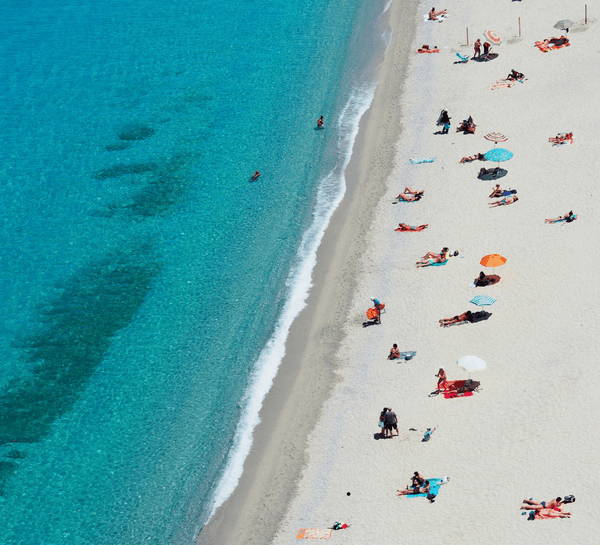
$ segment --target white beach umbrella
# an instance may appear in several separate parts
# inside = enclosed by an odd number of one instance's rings
[[[457,361],[458,365],[470,373],[478,371],[486,370],[486,362],[482,359],[478,357],[474,356],[464,356]]]

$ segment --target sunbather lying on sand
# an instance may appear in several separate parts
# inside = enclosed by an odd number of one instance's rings
[[[437,11],[436,12],[434,7],[433,6],[431,10],[429,13],[429,20],[434,20],[432,21],[438,20],[438,16],[441,15],[447,15],[447,11],[445,10]]]
[[[538,502],[530,500],[523,500],[523,504],[520,509],[532,510],[533,509],[554,509],[558,507],[560,508],[563,504],[561,496],[547,502]]]
[[[415,494],[429,494],[430,490],[430,484],[428,480],[424,481],[424,486],[411,488],[407,486],[405,490],[397,490],[397,496],[403,496]]]
[[[554,144],[552,145],[559,145],[569,143],[573,143],[573,134],[574,133],[571,132],[567,133],[560,133],[555,137],[551,137],[547,140],[552,143]]]
[[[554,38],[547,39],[543,41],[543,45],[549,46],[550,44],[554,46],[561,46],[566,44],[570,42],[569,41],[565,36],[561,36],[560,38],[552,37]]]
[[[500,188],[500,184],[496,184],[496,186],[493,191],[492,194],[490,194],[489,198],[494,198],[510,196],[517,193],[517,190],[503,190]]]
[[[436,263],[443,263],[453,254],[449,254],[448,248],[444,248],[440,254],[435,254],[429,251],[421,260],[416,263],[418,267],[426,267],[432,265]],[[458,251],[455,251],[453,255],[456,256],[458,255]]]
[[[422,231],[428,227],[428,224],[425,224],[417,226],[411,226],[400,222],[398,228],[396,228],[396,231]]]
[[[535,511],[535,515],[533,516],[537,519],[552,518],[569,518],[573,514],[570,512],[563,512],[559,510],[553,509],[540,509]]]
[[[573,214],[573,211],[569,211],[568,213],[562,216],[560,216],[556,218],[549,219],[545,219],[545,223],[554,223],[558,222],[565,221],[568,223],[573,221],[576,219],[576,215]]]
[[[471,162],[477,160],[484,161],[486,160],[483,153],[478,153],[471,156],[464,157],[458,162],[460,163],[464,163]]]
[[[393,201],[393,204],[396,204],[401,201],[410,202],[416,201],[420,200],[423,196],[424,190],[417,191],[407,186],[403,192],[399,194],[395,201]]]
[[[440,324],[440,327],[446,327],[452,324],[466,322],[472,322],[472,314],[471,310],[466,312],[449,319],[443,319],[439,320]]]
[[[488,204],[492,207],[496,207],[504,205],[508,205],[518,201],[518,197],[516,196],[512,196],[514,197],[505,197],[497,201]]]

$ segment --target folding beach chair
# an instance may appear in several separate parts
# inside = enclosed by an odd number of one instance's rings
[[[457,61],[457,63],[467,63],[469,59],[469,56],[463,56],[459,53],[457,51],[456,55],[459,57],[460,61]]]

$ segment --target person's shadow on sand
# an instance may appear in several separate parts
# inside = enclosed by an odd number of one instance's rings
[[[440,131],[437,131],[432,134],[437,135],[450,134],[447,132],[442,131],[444,130],[438,130]]]
[[[376,325],[380,325],[380,322],[376,321],[367,321],[362,323],[362,327],[365,328],[369,326]]]
[[[496,59],[499,55],[500,54],[494,53],[489,53],[486,55],[482,55],[479,57],[473,57],[470,59],[476,62],[485,62]]]

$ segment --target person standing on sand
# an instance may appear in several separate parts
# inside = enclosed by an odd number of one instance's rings
[[[437,385],[437,394],[438,392],[439,394],[441,387],[445,390],[446,386],[447,379],[445,371],[442,366],[440,367],[437,375],[434,375],[439,378]]]
[[[321,115],[317,122],[317,128],[319,129],[323,129],[324,127],[324,120],[323,115]]]
[[[474,45],[474,54],[473,58],[481,57],[481,50],[480,52],[481,43],[480,39],[477,39]]]
[[[397,422],[398,422],[396,414],[393,412],[391,407],[390,407],[384,417],[384,428],[385,432],[389,432],[390,438],[394,437],[393,436],[393,431],[395,428],[398,437],[399,433],[397,427]]]

